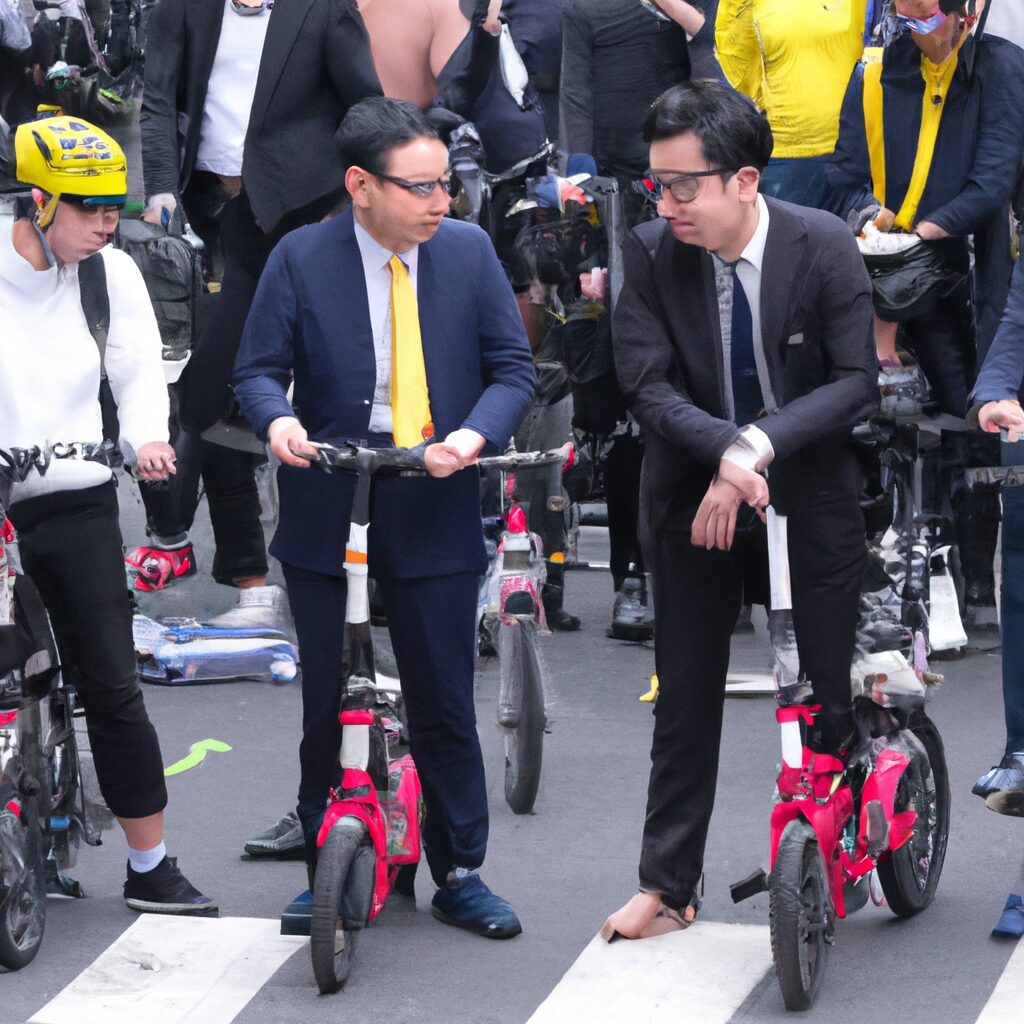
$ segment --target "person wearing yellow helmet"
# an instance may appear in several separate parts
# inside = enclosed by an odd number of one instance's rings
[[[127,195],[127,168],[124,153],[112,138],[82,119],[61,116],[19,125],[15,137],[18,179],[32,187],[36,208],[31,216],[0,224],[0,321],[4,326],[4,344],[0,348],[0,449],[43,447],[58,442],[82,446],[105,440],[99,397],[102,369],[116,401],[122,442],[133,450],[139,476],[155,482],[174,472],[174,451],[168,443],[168,398],[163,376],[159,331],[142,275],[129,255],[107,245]],[[33,473],[12,487],[7,513],[18,531],[22,564],[44,600],[65,667],[75,672],[77,693],[84,710],[101,793],[125,832],[129,852],[124,898],[134,910],[189,914],[216,910],[216,903],[193,887],[165,852],[163,823],[167,794],[158,739],[138,684],[130,607],[124,576],[118,502],[111,468],[101,462],[54,458],[43,473]],[[83,289],[89,287],[79,268],[90,260],[101,261],[106,290],[109,319],[102,351],[83,312]]]
[[[15,149],[18,179],[34,186],[48,197],[40,206],[37,222],[40,228],[46,228],[52,221],[59,201],[64,201],[90,212],[123,209],[127,195],[127,160],[119,144],[109,135],[85,121],[74,117],[58,116],[21,125],[15,135]]]

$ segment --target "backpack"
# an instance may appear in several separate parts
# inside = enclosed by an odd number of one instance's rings
[[[195,333],[197,299],[203,288],[201,243],[195,245],[189,236],[176,237],[143,221],[127,220],[121,222],[115,246],[130,254],[142,273],[159,327],[165,360],[180,361],[191,349]],[[110,326],[110,306],[105,265],[102,255],[98,252],[78,264],[81,303],[88,327],[98,347],[101,361],[101,380],[99,394],[102,415],[104,439],[117,442],[119,438],[117,407],[104,366],[105,349]]]

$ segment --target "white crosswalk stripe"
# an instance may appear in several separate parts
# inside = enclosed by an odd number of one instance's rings
[[[1024,1017],[1024,941],[1020,941],[1006,966],[987,1003],[974,1024],[1019,1024]]]
[[[621,940],[608,945],[599,935],[593,939],[547,999],[529,1020],[528,1024],[619,1024],[627,1020],[632,1024],[726,1024],[772,967],[768,927],[702,922],[693,928],[637,942]]]
[[[31,1024],[183,1024],[187,1021],[208,1024],[230,1024],[248,1002],[295,951],[308,943],[308,939],[280,935],[277,920],[233,917],[208,919],[143,915],[67,987],[30,1019]]]

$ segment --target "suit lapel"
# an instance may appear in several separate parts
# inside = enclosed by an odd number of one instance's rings
[[[198,70],[198,77],[202,84],[202,94],[205,99],[209,78],[213,68],[225,13],[224,5],[218,0],[207,0],[199,7],[189,5],[185,7],[186,19],[195,23],[194,28],[186,34],[189,40],[194,39],[198,41],[197,53],[195,66]]]
[[[276,0],[263,49],[249,123],[249,131],[259,131],[288,58],[305,21],[313,7],[315,0]]]
[[[441,345],[435,344],[433,340],[444,336],[439,322],[440,316],[435,299],[439,294],[430,242],[419,245],[417,275],[417,304],[425,368],[430,396],[432,418],[438,430],[443,430],[437,419],[438,410],[446,407],[443,394],[445,378],[444,363],[446,354]]]
[[[769,228],[764,251],[760,296],[762,342],[771,366],[777,371],[782,347],[787,339],[783,336],[799,273],[804,266],[803,251],[806,234],[800,221],[785,208],[770,199],[766,199],[769,209]]]

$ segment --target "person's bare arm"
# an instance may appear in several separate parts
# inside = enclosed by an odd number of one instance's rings
[[[430,64],[432,73],[436,77],[448,62],[455,50],[465,37],[470,28],[470,23],[460,10],[458,0],[430,0],[430,8],[433,31],[430,46]]]
[[[652,0],[664,13],[683,28],[686,33],[692,38],[702,29],[705,23],[705,17],[702,11],[685,0]]]

